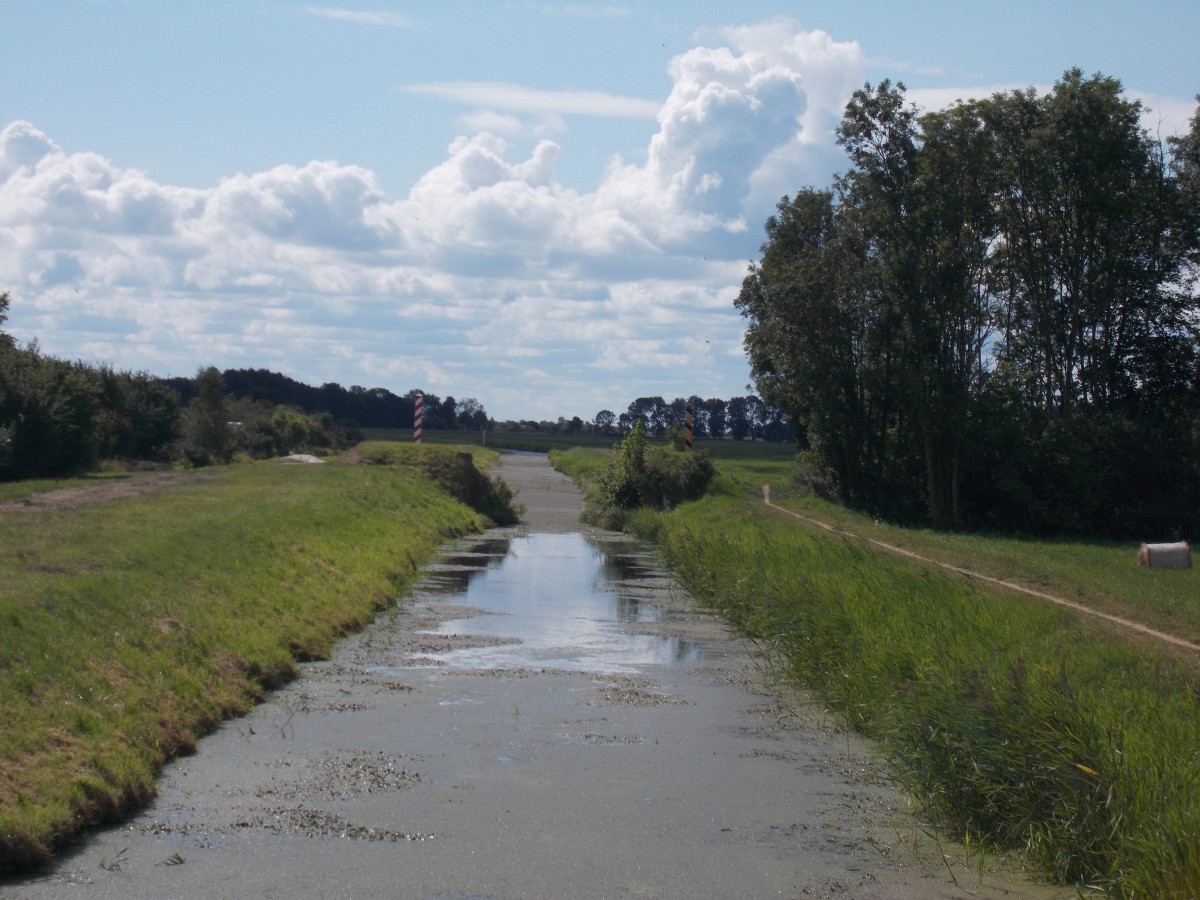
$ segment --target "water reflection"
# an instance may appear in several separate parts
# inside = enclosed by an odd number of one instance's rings
[[[498,565],[508,553],[510,545],[509,539],[488,538],[460,547],[453,553],[439,559],[425,570],[420,588],[426,593],[441,595],[459,594],[466,591],[471,581],[490,566]]]
[[[648,554],[643,554],[620,552],[606,554],[604,561],[606,575],[614,582],[620,582],[635,581],[653,575],[657,569]]]
[[[697,659],[702,655],[698,645],[675,637],[630,633],[628,626],[656,622],[663,611],[651,601],[654,588],[668,583],[649,556],[634,543],[599,540],[577,533],[532,534],[501,541],[491,539],[476,545],[462,545],[429,571],[417,589],[443,594],[452,583],[455,603],[477,608],[493,614],[444,622],[436,633],[519,640],[515,643],[455,649],[433,656],[441,665],[460,668],[548,668],[630,674],[645,666]]]

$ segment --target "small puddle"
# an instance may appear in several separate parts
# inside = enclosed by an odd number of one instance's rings
[[[600,539],[579,533],[534,534],[462,543],[428,570],[415,587],[415,593],[435,594],[457,605],[479,608],[483,615],[446,621],[431,634],[478,637],[487,645],[456,648],[426,656],[441,666],[463,669],[508,669],[547,668],[614,674],[634,674],[643,667],[699,659],[703,655],[699,644],[675,637],[637,633],[631,627],[660,621],[664,611],[653,600],[670,583],[643,546],[633,541]]]

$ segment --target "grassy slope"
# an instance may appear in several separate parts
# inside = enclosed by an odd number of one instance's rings
[[[1030,861],[1056,880],[1091,883],[1124,896],[1193,896],[1200,888],[1200,717],[1196,660],[1111,633],[1057,607],[1020,596],[984,594],[971,583],[926,565],[900,560],[767,512],[756,496],[761,483],[772,483],[775,495],[787,495],[787,466],[744,459],[721,464],[724,492],[666,514],[640,513],[631,520],[633,529],[656,540],[693,594],[779,650],[797,679],[813,686],[857,728],[881,741],[909,786],[943,822],[974,842],[1027,850]],[[1163,609],[1195,602],[1192,573],[1134,571],[1133,548],[946,535],[892,528],[823,504],[793,497],[793,503],[852,530],[934,555],[954,554],[955,561],[1044,585],[1046,571],[1054,588],[1130,609]],[[585,451],[553,456],[562,469],[587,482],[604,458]],[[1177,597],[1154,605],[1153,594]]]
[[[206,471],[165,491],[62,510],[0,517],[0,717],[0,871],[35,864],[82,827],[113,816],[151,797],[157,768],[224,717],[244,710],[267,688],[294,675],[294,660],[324,656],[337,637],[361,626],[395,598],[398,588],[444,539],[486,526],[484,519],[408,466],[351,466],[334,463],[321,466],[247,465]]]
[[[813,498],[796,498],[779,504],[863,537],[879,539],[947,563],[1081,602],[1095,609],[1164,630],[1195,643],[1200,643],[1200,567],[1181,570],[1150,570],[1136,565],[1137,543],[1071,539],[1035,539],[1012,536],[945,533],[927,529],[902,529],[875,522],[870,518]]]

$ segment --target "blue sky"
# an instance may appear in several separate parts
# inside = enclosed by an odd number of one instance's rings
[[[1114,76],[1152,108],[1144,123],[1164,135],[1185,128],[1200,88],[1200,4],[1192,2],[817,3],[813,2],[570,2],[304,3],[167,0],[6,0],[0,44],[0,288],[13,295],[7,330],[51,354],[164,375],[191,375],[201,366],[269,368],[314,385],[327,382],[477,398],[495,418],[592,417],[602,407],[621,411],[635,396],[733,396],[745,393],[749,375],[733,298],[762,238],[762,224],[781,195],[828,182],[845,165],[831,135],[848,94],[865,81],[900,80],[924,107],[1029,84],[1047,90],[1068,66]]]

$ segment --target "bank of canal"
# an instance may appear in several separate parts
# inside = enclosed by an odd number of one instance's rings
[[[579,493],[540,456],[510,456],[500,470],[527,509],[524,523],[450,545],[398,609],[342,644],[331,660],[305,666],[303,676],[249,716],[228,723],[164,773],[157,802],[130,822],[97,833],[42,877],[0,885],[0,897],[384,897],[441,898],[1044,897],[1071,896],[978,869],[976,859],[944,861],[867,750],[797,698],[768,687],[752,651],[710,614],[697,610],[644,546],[578,526]]]

